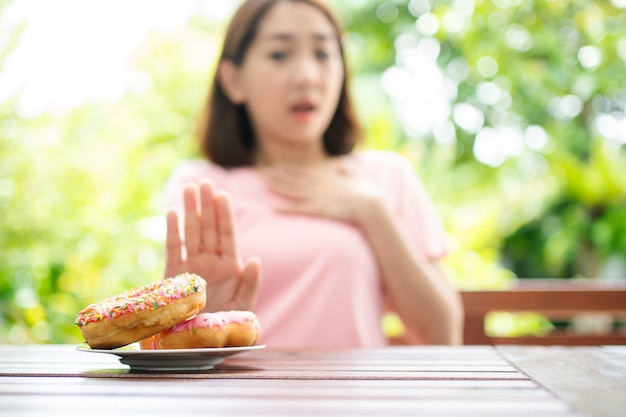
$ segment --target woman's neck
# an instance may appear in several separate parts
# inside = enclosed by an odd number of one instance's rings
[[[305,166],[310,166],[317,165],[326,161],[331,158],[326,153],[321,142],[320,144],[308,147],[302,146],[260,146],[256,154],[254,165],[258,167],[263,167],[278,164],[285,164]]]

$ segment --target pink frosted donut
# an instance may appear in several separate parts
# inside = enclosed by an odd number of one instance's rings
[[[225,324],[225,328],[228,334],[228,338],[225,346],[252,346],[259,340],[261,329],[260,324],[255,314],[249,311],[229,311],[220,313],[224,320]]]
[[[140,344],[141,349],[146,350],[169,349],[213,348],[244,346],[252,346],[257,342],[260,335],[260,324],[255,314],[249,311],[224,311],[213,313],[202,313],[169,329],[142,340]]]

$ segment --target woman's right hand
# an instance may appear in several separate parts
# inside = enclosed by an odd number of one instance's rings
[[[234,219],[229,196],[223,192],[216,193],[210,181],[204,181],[198,186],[191,185],[184,188],[184,240],[181,239],[177,214],[174,210],[167,213],[166,262],[165,277],[171,277],[184,272],[196,273],[207,281],[207,303],[204,310],[210,312],[224,310],[252,310],[256,301],[261,277],[259,258],[251,258],[243,265],[238,252]]]

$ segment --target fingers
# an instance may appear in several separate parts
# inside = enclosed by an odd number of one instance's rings
[[[207,181],[201,183],[199,191],[200,195],[200,213],[201,235],[201,242],[207,252],[212,253],[218,253],[218,239],[214,190],[212,184]]]
[[[195,254],[201,252],[214,253],[218,253],[218,235],[216,227],[216,219],[215,198],[213,185],[208,181],[203,181],[198,187],[191,185],[185,188],[183,193],[185,216],[185,244],[188,254]]]
[[[188,254],[194,254],[199,252],[202,238],[200,224],[201,226],[198,210],[198,203],[197,188],[194,186],[186,186],[183,192],[183,196],[185,217],[184,227],[185,233],[185,244]]]
[[[261,276],[261,267],[260,260],[255,257],[248,260],[244,266],[241,277],[241,281],[235,297],[235,304],[239,306],[240,309],[251,310],[255,306],[262,277]]]
[[[175,211],[168,211],[166,218],[166,262],[165,273],[166,277],[172,276],[177,267],[182,263],[182,256],[181,252],[182,248],[178,224],[178,218]]]
[[[217,213],[217,231],[220,251],[222,255],[234,258],[238,260],[239,258],[237,246],[234,218],[230,198],[225,192],[218,192],[215,198],[215,202]]]
[[[272,206],[278,212],[286,214],[294,214],[313,215],[317,216],[322,214],[323,210],[318,203],[314,201],[304,200],[295,200],[291,202],[286,204]]]
[[[224,192],[215,193],[213,186],[209,181],[203,181],[199,187],[191,186],[186,187],[184,191],[185,226],[185,246],[189,256],[201,253],[216,254],[239,259],[238,254],[234,218],[230,197]]]

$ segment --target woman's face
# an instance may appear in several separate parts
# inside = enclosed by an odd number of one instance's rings
[[[239,102],[245,105],[254,127],[261,149],[268,146],[286,146],[292,148],[322,148],[322,137],[336,111],[344,78],[343,64],[337,35],[331,23],[321,11],[305,3],[284,1],[275,5],[261,21],[255,39],[250,46],[241,67],[236,70],[235,83],[240,94]]]

